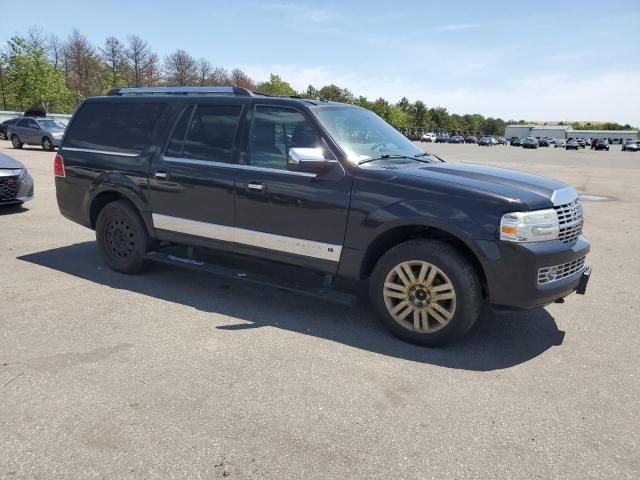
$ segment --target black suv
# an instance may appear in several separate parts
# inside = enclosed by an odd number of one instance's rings
[[[357,106],[322,101],[266,96],[233,87],[118,89],[107,96],[85,99],[72,118],[54,164],[58,205],[64,216],[96,231],[97,246],[107,264],[118,272],[139,273],[146,260],[166,249],[184,245],[187,251],[223,251],[286,264],[340,278],[338,283],[366,279],[371,303],[389,329],[406,340],[426,345],[440,345],[461,337],[473,325],[485,303],[513,308],[547,305],[576,291],[583,294],[590,272],[585,261],[590,245],[582,235],[583,211],[575,190],[562,182],[514,171],[460,163],[447,163],[423,151],[373,113]]]

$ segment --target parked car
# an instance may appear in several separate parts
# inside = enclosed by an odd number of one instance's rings
[[[563,148],[566,146],[566,142],[565,139],[555,139],[554,144],[554,148]]]
[[[622,151],[638,151],[640,148],[640,146],[637,141],[631,140],[625,140],[625,141],[622,146]]]
[[[515,137],[513,137],[510,141],[510,145],[513,146],[518,146],[518,147],[522,146],[522,139]]]
[[[0,205],[17,204],[21,204],[30,200],[33,198],[33,180],[29,173],[24,165],[12,157],[4,153],[0,153]]]
[[[538,146],[541,147],[549,147],[550,145],[550,140],[547,138],[543,138],[538,141]]]
[[[580,148],[579,144],[577,140],[578,139],[569,139],[566,143],[565,149],[568,150],[574,149],[577,150]]]
[[[429,143],[434,142],[436,137],[435,134],[431,133],[423,133],[421,137],[421,142],[424,143]]]
[[[494,137],[489,136],[485,136],[480,139],[480,140],[478,144],[480,146],[492,146],[497,144],[496,139],[495,141]]]
[[[465,143],[470,144],[477,144],[478,142],[478,138],[472,135],[468,135],[464,140]]]
[[[459,144],[464,143],[464,139],[462,136],[456,135],[450,138],[448,143]]]
[[[52,118],[30,117],[21,117],[15,124],[8,126],[8,135],[14,148],[21,149],[24,144],[33,145],[40,145],[45,151],[52,151],[61,144],[65,129],[65,126],[57,120]]]
[[[437,136],[436,139],[435,143],[448,143],[450,138],[448,134],[441,134]]]
[[[607,139],[601,138],[602,139],[598,139],[595,145],[595,150],[604,150],[609,151],[610,149],[609,143]]]
[[[502,145],[506,145],[507,141],[505,137],[501,136],[497,137],[495,137],[496,143]]]
[[[580,148],[586,148],[586,141],[582,138],[577,138],[576,140]]]
[[[522,147],[526,149],[537,149],[538,147],[538,140],[534,137],[526,137],[522,143]]]
[[[97,246],[106,264],[116,271],[130,274],[142,271],[146,261],[153,259],[181,267],[205,269],[207,250],[231,252],[323,273],[329,287],[336,276],[343,282],[367,281],[372,307],[392,332],[408,341],[426,345],[440,345],[464,336],[487,303],[522,308],[549,304],[575,292],[584,293],[590,273],[585,260],[591,246],[582,232],[583,212],[576,190],[562,182],[529,174],[478,165],[445,162],[421,150],[373,112],[353,105],[294,98],[259,96],[245,89],[230,87],[116,89],[109,96],[88,98],[77,108],[54,162],[56,197],[62,215],[96,231]],[[292,132],[291,143],[279,141],[279,131]],[[354,135],[343,135],[345,124]]]
[[[8,140],[8,134],[7,130],[9,126],[15,124],[22,117],[17,117],[10,119],[6,120],[1,123],[0,124],[0,140]]]

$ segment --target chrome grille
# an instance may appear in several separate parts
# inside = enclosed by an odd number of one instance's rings
[[[18,189],[18,176],[0,176],[0,201],[12,200],[16,198]]]
[[[561,280],[584,270],[586,266],[586,257],[582,257],[580,258],[563,264],[540,268],[538,272],[538,284],[542,285],[552,283]]]
[[[572,201],[572,202],[554,207],[558,217],[559,225],[559,239],[565,243],[573,246],[582,232],[583,222],[584,224],[583,213],[583,208],[579,199]]]

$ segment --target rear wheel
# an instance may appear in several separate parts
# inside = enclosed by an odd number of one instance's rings
[[[481,283],[473,266],[455,248],[441,241],[419,239],[405,242],[391,249],[380,258],[370,278],[370,297],[384,325],[397,336],[409,342],[427,346],[437,346],[446,344],[461,338],[471,327],[479,316],[482,304]]]
[[[18,136],[14,134],[13,136],[12,134],[11,140],[12,144],[15,149],[20,149],[23,147],[23,143],[20,140]]]
[[[101,210],[96,223],[96,239],[99,250],[107,265],[114,270],[123,273],[132,274],[140,272],[144,266],[144,257],[149,246],[150,240],[145,226],[137,212],[127,203],[123,201],[115,201],[108,204]]]
[[[44,137],[42,140],[41,144],[43,149],[46,151],[53,151],[54,149],[53,143],[51,141],[48,137]]]

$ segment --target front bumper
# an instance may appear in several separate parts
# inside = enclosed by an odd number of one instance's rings
[[[562,298],[576,291],[581,284],[585,272],[590,270],[585,260],[585,268],[580,269],[563,278],[541,285],[538,278],[540,270],[549,267],[571,264],[587,256],[590,249],[590,244],[584,236],[580,236],[575,245],[570,246],[559,240],[526,244],[510,244],[504,243],[500,245],[501,257],[499,261],[494,262],[485,269],[491,304],[509,307],[524,308],[546,305]]]

